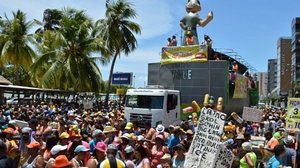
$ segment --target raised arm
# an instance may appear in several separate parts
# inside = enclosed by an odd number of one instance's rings
[[[209,12],[206,18],[202,20],[200,20],[198,24],[200,25],[198,26],[205,27],[212,19],[213,21],[213,12]]]

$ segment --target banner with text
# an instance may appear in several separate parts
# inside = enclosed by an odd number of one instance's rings
[[[263,111],[259,109],[252,108],[246,107],[243,108],[243,113],[242,118],[247,121],[257,122],[261,122],[262,121]]]
[[[237,76],[235,83],[234,95],[233,96],[234,99],[238,99],[247,98],[248,96],[248,91],[246,78],[242,76]]]
[[[192,46],[188,46],[170,47],[166,47],[162,48],[161,63],[162,64],[178,63],[185,62],[204,62],[208,60],[208,46],[204,45],[194,45]]]
[[[217,152],[214,164],[214,168],[230,168],[233,162],[234,158],[234,157],[233,153],[229,150],[228,150],[224,144],[220,144]]]
[[[289,98],[288,101],[287,111],[286,122],[286,126],[288,130],[299,131],[300,131],[300,98]]]
[[[214,161],[219,145],[221,136],[223,132],[224,123],[226,119],[226,114],[218,111],[215,111],[209,108],[203,107],[199,117],[197,129],[194,136],[191,146],[186,157],[184,167],[195,168],[201,167],[210,168],[214,168]],[[189,163],[193,160],[193,164]]]

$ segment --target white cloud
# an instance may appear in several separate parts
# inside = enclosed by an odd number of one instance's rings
[[[172,30],[172,26],[173,19],[170,6],[167,2],[168,1],[156,0],[136,0],[135,2],[136,8],[138,15],[138,21],[137,21],[141,26],[142,30],[142,34],[140,38],[143,39],[151,38],[157,36],[162,35]]]

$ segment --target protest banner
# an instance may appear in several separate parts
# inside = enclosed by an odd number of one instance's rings
[[[245,77],[241,76],[237,76],[235,82],[235,86],[233,98],[236,99],[238,99],[247,98],[248,94],[247,81]]]
[[[300,98],[289,98],[288,101],[287,111],[286,122],[286,128],[289,130],[296,131],[300,131],[300,102]]]
[[[164,64],[176,63],[185,62],[205,62],[209,59],[207,59],[208,51],[208,47],[205,45],[195,45],[191,46],[187,46],[171,47],[166,47],[162,48],[161,62],[162,66]]]
[[[246,107],[243,108],[243,113],[242,118],[247,121],[257,122],[261,122],[262,120],[263,111],[259,109],[252,108]]]
[[[183,167],[195,168],[201,167],[210,168],[214,168],[214,161],[219,146],[220,140],[220,138],[223,132],[224,123],[226,119],[226,114],[224,113],[207,108],[203,107],[205,108],[202,108],[198,122],[197,131],[196,129],[195,134],[192,142],[188,152],[186,156],[185,166]],[[192,160],[194,162],[191,167],[190,167],[191,163],[188,163]]]
[[[234,158],[234,157],[233,153],[229,150],[228,150],[224,144],[220,144],[217,152],[215,160],[214,165],[215,168],[230,168],[233,162]]]

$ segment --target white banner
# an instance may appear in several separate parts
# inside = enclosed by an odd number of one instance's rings
[[[224,123],[226,119],[226,114],[221,112],[215,111],[209,108],[208,109],[204,107],[201,112],[199,117],[197,129],[194,136],[191,146],[186,156],[186,160],[184,166],[184,167],[193,168],[203,167],[204,168],[215,168],[214,166],[214,162],[219,145],[220,141],[220,138],[223,132]],[[194,160],[193,164],[189,161]],[[194,166],[190,167],[191,163]],[[199,158],[197,159],[194,158]]]
[[[243,109],[243,113],[242,118],[247,121],[257,122],[261,122],[262,121],[263,111],[259,109],[250,108],[248,107],[244,107]]]
[[[224,144],[220,144],[217,152],[215,160],[214,165],[215,168],[230,168],[233,162],[234,158],[234,157],[233,153],[229,150],[228,150]]]

